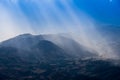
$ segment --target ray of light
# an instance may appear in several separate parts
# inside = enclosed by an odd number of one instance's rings
[[[59,0],[59,3],[64,7],[65,11],[61,10],[56,3],[55,0],[47,0],[49,1],[43,0],[23,0],[25,4],[24,3],[24,8],[21,8],[21,7],[18,0],[12,0],[7,3],[9,3],[9,7],[5,7],[4,5],[0,5],[0,8],[2,15],[0,15],[0,28],[1,26],[0,33],[0,39],[2,40],[7,39],[16,35],[24,33],[32,33],[36,34],[45,33],[59,33],[68,32],[81,44],[87,47],[91,50],[91,49],[99,53],[99,55],[107,57],[115,57],[112,55],[114,52],[114,50],[110,47],[105,38],[101,36],[99,32],[97,31],[95,27],[94,22],[91,18],[80,11],[77,14],[76,12],[72,7],[71,1],[65,0]],[[32,21],[30,20],[32,15],[34,17],[33,18],[37,17],[38,19],[38,24],[34,25],[36,24],[33,23],[34,19]],[[30,9],[28,6],[28,4],[31,3],[35,5],[34,7],[32,4]],[[26,13],[24,9],[26,6],[29,11]],[[35,14],[32,14],[31,13],[31,11],[34,11]],[[31,15],[31,16],[28,16],[28,14],[31,14]],[[41,21],[41,15],[43,19]],[[36,9],[37,7],[37,11]]]

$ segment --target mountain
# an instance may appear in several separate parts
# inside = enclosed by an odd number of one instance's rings
[[[55,35],[51,34],[47,35],[39,35],[23,34],[2,42],[0,44],[0,80],[120,80],[119,73],[120,75],[120,61],[118,60],[117,60],[98,59],[96,54],[95,56],[95,53],[90,52],[87,48],[83,46],[78,43],[73,39],[67,36],[59,35]]]
[[[51,42],[44,39],[43,40],[43,36],[35,36],[28,34],[23,34],[25,35],[21,35],[6,41],[2,42],[0,46],[0,53],[1,53],[0,55],[3,56],[3,55],[8,56],[7,58],[11,57],[15,59],[18,58],[22,60],[22,61],[29,62],[45,61],[47,62],[48,61],[63,59],[66,57],[66,58],[69,57],[64,50],[55,44]]]
[[[24,34],[22,35],[17,36],[14,38],[10,39],[6,41],[3,41],[0,45],[0,47],[9,47],[16,48],[20,53],[21,51],[21,55],[25,50],[25,52],[29,52],[32,53],[30,52],[37,53],[41,53],[43,52],[40,52],[44,50],[43,54],[45,52],[45,53],[52,52],[52,50],[56,53],[57,52],[61,52],[61,51],[66,54],[61,54],[63,55],[68,55],[72,56],[70,55],[77,57],[88,57],[95,56],[95,54],[88,51],[86,47],[85,49],[85,47],[81,45],[73,39],[71,38],[60,35],[51,34],[47,35],[34,35],[28,34]],[[56,48],[58,51],[55,52]],[[46,52],[44,51],[48,51],[49,52]],[[49,47],[50,49],[48,50]],[[59,51],[58,49],[59,47]],[[39,52],[38,50],[39,48]],[[46,48],[47,50],[45,50]],[[42,46],[43,45],[45,46]],[[51,49],[51,52],[50,50]],[[51,48],[52,47],[52,49]]]

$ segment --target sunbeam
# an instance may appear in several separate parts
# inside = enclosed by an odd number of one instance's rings
[[[57,0],[46,0],[48,1],[42,0],[29,0],[31,1],[25,0],[8,0],[6,1],[1,1],[0,8],[0,14],[1,12],[0,19],[0,28],[1,26],[0,33],[0,40],[2,41],[17,35],[20,34],[26,33],[39,34],[49,34],[64,33],[68,33],[73,36],[73,38],[77,41],[82,45],[89,48],[91,51],[91,49],[97,52],[100,56],[109,57],[116,57],[112,55],[114,52],[114,50],[110,46],[108,41],[106,41],[106,38],[101,36],[100,31],[99,33],[96,29],[97,26],[94,24],[94,20],[89,16],[82,11],[74,8],[73,1],[61,0],[55,1]],[[112,0],[109,1],[112,2]]]

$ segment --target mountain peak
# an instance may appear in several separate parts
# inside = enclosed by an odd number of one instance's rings
[[[24,33],[26,34],[21,34],[18,36],[32,36],[32,34],[28,33]]]
[[[21,34],[17,36],[16,37],[16,38],[20,37],[21,38],[32,37],[33,35],[29,33],[24,33],[26,34]]]

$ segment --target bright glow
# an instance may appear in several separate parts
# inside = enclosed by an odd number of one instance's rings
[[[109,0],[111,2],[114,0]]]

